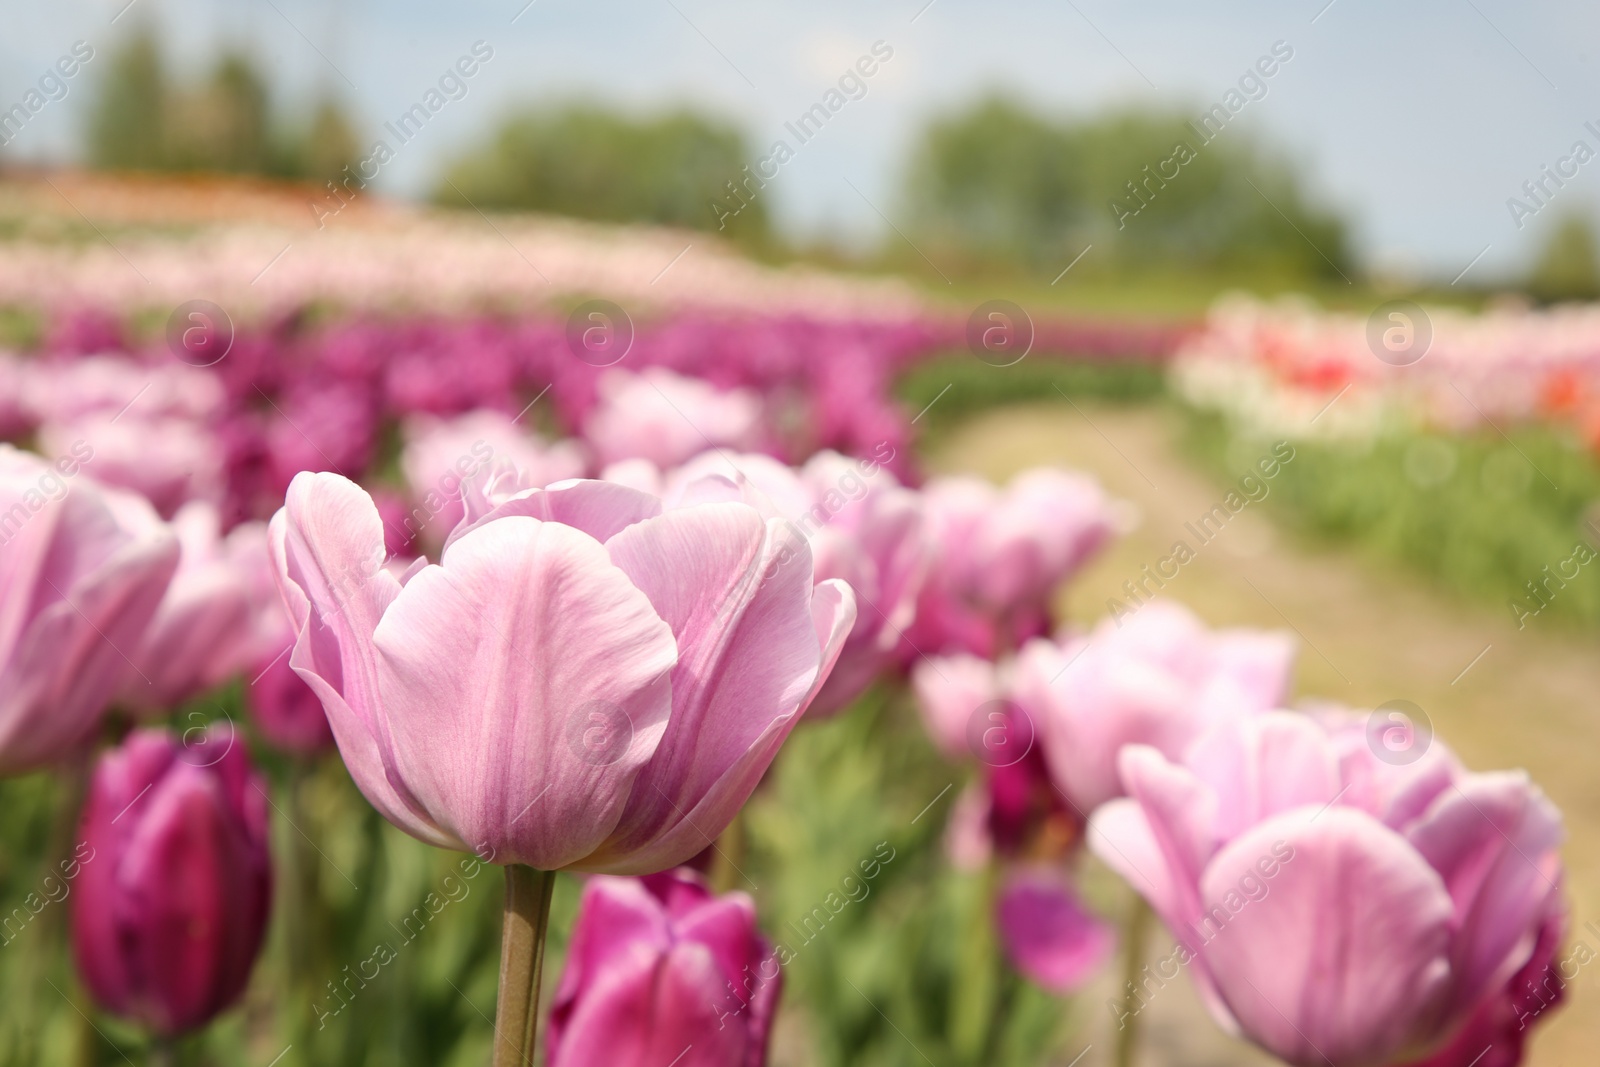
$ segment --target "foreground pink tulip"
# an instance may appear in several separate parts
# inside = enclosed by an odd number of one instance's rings
[[[885,445],[873,458],[852,459],[833,452],[818,453],[798,470],[762,454],[731,454],[722,450],[702,454],[667,477],[669,497],[709,475],[724,478],[741,488],[740,497],[770,518],[785,519],[790,539],[809,543],[816,580],[841,579],[855,592],[858,607],[856,621],[832,674],[812,705],[810,714],[817,716],[838,712],[863,692],[888,665],[914,615],[917,596],[929,565],[930,547],[925,537],[917,494],[904,488],[882,464],[893,458],[893,449]]]
[[[143,499],[95,485],[69,457],[53,463],[6,445],[0,445],[0,773],[18,773],[60,761],[81,746],[132,669],[129,658],[161,601],[178,559],[177,540]]]
[[[598,380],[599,404],[584,421],[583,432],[604,465],[632,458],[644,458],[664,469],[675,467],[708,448],[727,447],[742,450],[756,446],[762,409],[758,395],[746,389],[737,389],[724,392],[699,379],[685,377],[655,366],[635,374],[615,368],[607,369]]]
[[[406,444],[400,460],[414,506],[401,522],[410,541],[427,530],[431,543],[441,542],[462,518],[461,486],[466,479],[486,476],[490,470],[508,465],[515,471],[515,489],[540,488],[558,481],[584,476],[587,463],[579,444],[569,441],[545,444],[500,412],[480,410],[446,421],[430,416],[417,416],[406,423]]]
[[[297,475],[271,528],[272,550],[298,635],[290,663],[321,697],[346,765],[365,795],[392,822],[426,842],[532,868],[648,873],[683,863],[710,843],[744,803],[829,671],[854,620],[854,600],[843,582],[813,583],[809,558],[774,567],[783,529],[740,502],[700,504],[663,512],[659,499],[619,485],[583,481],[512,495],[456,529],[437,564],[420,563],[398,580],[385,566],[379,513],[364,490],[336,474]]]
[[[682,869],[638,879],[595,877],[585,887],[564,970],[551,1011],[547,1045],[549,1067],[660,1067],[763,1067],[783,979],[777,958],[757,930],[754,903],[742,892],[715,897],[692,871]]]
[[[1467,1028],[1501,1019],[1500,1035],[1510,1037],[1503,1004],[1541,963],[1563,927],[1560,815],[1522,773],[1468,774],[1439,743],[1407,766],[1379,758],[1358,721],[1275,712],[1234,722],[1195,745],[1181,765],[1148,746],[1129,747],[1120,758],[1129,797],[1103,806],[1092,818],[1091,848],[1143,894],[1177,937],[1186,964],[1218,1023],[1298,1067],[1380,1067],[1433,1055],[1435,1067],[1467,1067],[1446,1046]]]
[[[963,652],[995,657],[1048,630],[1052,595],[1069,578],[1110,538],[1114,528],[1109,502],[1094,480],[1073,472],[1041,468],[1020,473],[1003,491],[975,477],[934,478],[923,488],[922,499],[935,558],[929,581],[923,587],[907,648],[910,655]]]
[[[171,1036],[199,1028],[234,1002],[243,991],[260,947],[270,910],[271,880],[266,799],[260,779],[230,727],[223,725],[189,737],[186,746],[165,730],[138,730],[119,748],[102,757],[94,773],[81,825],[81,840],[91,848],[71,897],[73,952],[81,977],[97,1001],[109,1011],[133,1018],[160,1035]]]
[[[156,615],[129,656],[139,670],[125,679],[120,699],[130,707],[143,712],[165,712],[224,681],[245,667],[253,651],[253,615],[259,610],[252,598],[251,575],[268,563],[263,523],[242,524],[223,538],[216,506],[193,500],[179,509],[171,524],[180,544],[179,564]]]
[[[1069,639],[1060,644],[1039,638],[1027,644],[1017,658],[1010,696],[1032,716],[1055,781],[1085,815],[1123,792],[1118,773],[1118,755],[1126,744],[1147,744],[1178,760],[1192,742],[1223,721],[1279,708],[1286,700],[1295,649],[1292,638],[1284,633],[1240,629],[1209,631],[1189,610],[1173,602],[1152,601],[1128,619],[1103,621],[1087,638]]]

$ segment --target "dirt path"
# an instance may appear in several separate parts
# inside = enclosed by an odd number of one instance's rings
[[[1582,928],[1590,920],[1600,929],[1600,777],[1594,764],[1600,749],[1600,641],[1539,626],[1536,619],[1519,633],[1509,612],[1457,601],[1398,569],[1284,535],[1269,523],[1260,505],[1250,504],[1168,582],[1163,594],[1183,601],[1214,625],[1292,626],[1302,637],[1296,691],[1366,708],[1402,698],[1421,706],[1442,738],[1474,769],[1525,768],[1566,814],[1569,839],[1566,851],[1574,937],[1600,952],[1600,938]],[[928,455],[933,470],[977,473],[999,481],[1028,465],[1059,464],[1088,469],[1140,512],[1140,526],[1109,551],[1072,590],[1069,611],[1080,622],[1099,618],[1125,582],[1166,555],[1185,527],[1220,502],[1227,488],[1190,465],[1179,449],[1177,413],[1158,407],[1118,408],[1079,403],[1006,408],[977,417],[944,433]],[[1202,1067],[1265,1062],[1214,1031],[1185,986],[1151,1005],[1152,1037],[1145,1067]],[[1570,982],[1565,1008],[1540,1026],[1528,1063],[1537,1067],[1590,1065],[1600,1044],[1600,968],[1589,967]],[[1116,982],[1109,979],[1085,1008],[1097,1056],[1112,1047],[1105,1002]]]

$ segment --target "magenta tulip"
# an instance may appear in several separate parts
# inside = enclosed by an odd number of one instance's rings
[[[675,467],[708,448],[727,447],[742,451],[758,444],[762,407],[758,394],[742,388],[723,392],[701,379],[685,377],[657,366],[635,374],[612,367],[598,378],[599,402],[584,421],[583,432],[604,465],[632,458],[644,458],[665,469]]]
[[[1017,658],[1010,695],[1031,715],[1057,784],[1086,816],[1102,803],[1123,793],[1118,774],[1118,754],[1128,744],[1149,744],[1173,759],[1180,759],[1188,745],[1224,720],[1278,708],[1285,702],[1295,650],[1292,638],[1284,633],[1240,629],[1209,631],[1190,611],[1174,602],[1154,601],[1129,618],[1103,621],[1088,637],[1056,643],[1039,638],[1027,644]]]
[[[314,690],[289,665],[292,635],[277,655],[252,665],[245,698],[253,722],[263,738],[274,748],[304,756],[313,755],[334,746],[334,738],[322,702]]]
[[[222,725],[188,735],[186,745],[165,730],[139,730],[100,760],[93,776],[81,825],[81,839],[93,852],[84,862],[71,896],[73,950],[79,972],[94,998],[107,1010],[137,1020],[159,1035],[170,1036],[197,1029],[233,1003],[242,994],[263,939],[270,908],[271,880],[267,802],[261,781],[230,726]]]
[[[967,652],[993,658],[1017,647],[1021,642],[1048,631],[1052,599],[1058,587],[1069,578],[1109,539],[1115,527],[1109,501],[1094,480],[1074,472],[1043,468],[1022,472],[1003,490],[975,477],[933,478],[923,489],[922,500],[935,560],[929,580],[923,587],[904,655]]]
[[[1145,745],[1125,748],[1120,761],[1129,796],[1103,806],[1092,819],[1090,847],[1143,894],[1177,937],[1186,963],[1215,1019],[1297,1067],[1379,1067],[1431,1056],[1435,1067],[1467,1067],[1449,1048],[1468,1028],[1488,1026],[1528,981],[1530,964],[1541,976],[1563,924],[1560,815],[1523,773],[1468,774],[1439,743],[1406,764],[1354,721],[1274,712],[1229,723],[1192,747],[1181,764]]]
[[[693,872],[680,869],[639,879],[597,876],[586,885],[550,1017],[547,1041],[549,1067],[663,1067],[763,1067],[782,982],[778,959],[757,931],[754,904],[743,892],[714,896]]]
[[[1079,989],[1107,963],[1117,942],[1114,934],[1104,922],[1084,907],[1069,875],[1057,866],[1022,866],[1007,872],[996,902],[997,926],[1006,955],[1018,971],[1047,990],[1065,995]]]
[[[81,472],[78,459],[64,458],[54,463],[0,444],[0,773],[17,773],[56,763],[84,745],[132,668],[130,658],[158,607],[178,561],[178,541],[145,501],[130,494],[99,487]]]
[[[277,603],[256,604],[252,596],[251,577],[269,563],[263,523],[242,524],[223,538],[217,508],[207,503],[193,500],[179,509],[171,524],[180,545],[180,561],[156,615],[129,656],[138,669],[124,680],[120,699],[130,707],[143,712],[165,712],[224,681],[244,668],[253,652],[254,614],[263,607],[279,611]]]
[[[367,798],[397,826],[430,843],[535,868],[647,873],[683,863],[710,843],[743,804],[827,675],[854,620],[854,597],[842,582],[814,584],[807,550],[789,566],[775,566],[784,530],[741,502],[702,503],[663,512],[659,499],[615,484],[580,480],[487,503],[452,534],[437,565],[420,561],[399,578],[385,568],[381,520],[368,494],[337,474],[297,475],[271,528],[272,551],[298,636],[289,662],[321,698],[345,763]]]

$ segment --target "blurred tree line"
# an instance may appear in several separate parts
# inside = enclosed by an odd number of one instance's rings
[[[1573,211],[1559,219],[1546,237],[1527,281],[1527,290],[1536,300],[1548,303],[1600,299],[1600,252],[1592,224],[1585,215]]]
[[[91,107],[86,135],[89,163],[107,169],[170,172],[215,172],[317,180],[331,179],[359,158],[355,130],[342,105],[332,93],[324,93],[301,122],[287,122],[275,114],[266,78],[245,53],[225,51],[205,79],[190,85],[176,83],[155,34],[148,27],[137,30],[113,52]]]
[[[1052,277],[1092,243],[1096,250],[1087,270],[1143,271],[1155,267],[1341,278],[1356,272],[1346,223],[1316,204],[1293,169],[1235,129],[1222,130],[1212,141],[1175,111],[1126,110],[1079,119],[1053,118],[1001,95],[933,120],[917,144],[907,167],[906,204],[909,228],[930,258],[964,272],[1022,271]]]
[[[463,197],[482,208],[531,210],[610,222],[646,222],[717,232],[757,251],[770,247],[773,239],[767,202],[752,183],[745,188],[748,205],[735,215],[713,208],[714,201],[733,201],[731,190],[746,177],[744,168],[754,159],[740,130],[731,123],[681,108],[652,116],[631,116],[596,103],[575,102],[522,109],[507,116],[481,147],[469,151],[448,167],[434,197],[441,203],[464,206]]]
[[[1358,273],[1347,221],[1317,202],[1290,162],[1238,129],[1202,130],[1178,110],[1128,110],[1078,118],[1047,115],[1006,96],[994,95],[932,119],[911,145],[896,215],[915,252],[892,232],[876,257],[881,264],[920,270],[924,253],[948,275],[1053,277],[1092,243],[1095,251],[1079,271],[1112,276],[1197,273],[1248,283],[1251,278],[1342,281]],[[663,224],[717,233],[760,255],[794,254],[774,234],[770,185],[752,176],[758,158],[738,124],[685,107],[636,115],[605,104],[575,100],[524,107],[507,114],[482,141],[446,165],[432,198],[443,205],[544,212],[609,222]],[[153,32],[136,30],[112,55],[89,118],[87,153],[93,165],[115,169],[223,172],[318,180],[333,178],[360,157],[353,124],[336,96],[325,92],[297,122],[278,114],[263,72],[242,52],[227,52],[197,84],[176,83]],[[1522,287],[1543,302],[1600,298],[1600,244],[1586,215],[1572,212],[1554,223]]]

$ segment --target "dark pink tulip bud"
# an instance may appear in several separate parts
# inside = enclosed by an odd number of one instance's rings
[[[233,728],[224,724],[187,734],[183,742],[166,730],[140,730],[101,758],[94,773],[80,827],[81,841],[90,848],[71,898],[73,951],[80,974],[96,1000],[107,1010],[133,1018],[165,1037],[200,1028],[233,1002],[243,990],[260,947],[270,909],[271,882],[266,794]]]
[[[605,1064],[616,1067],[764,1067],[768,1039],[781,988],[780,961],[757,931],[753,901],[741,892],[715,897],[696,874],[680,869],[639,879],[595,876],[585,888],[547,1033],[549,1067]]]
[[[281,653],[265,664],[257,666],[248,686],[247,701],[253,721],[263,737],[275,748],[301,755],[311,755],[332,747],[334,738],[320,699],[307,683],[296,674],[289,664],[289,643],[293,638],[287,638]]]

